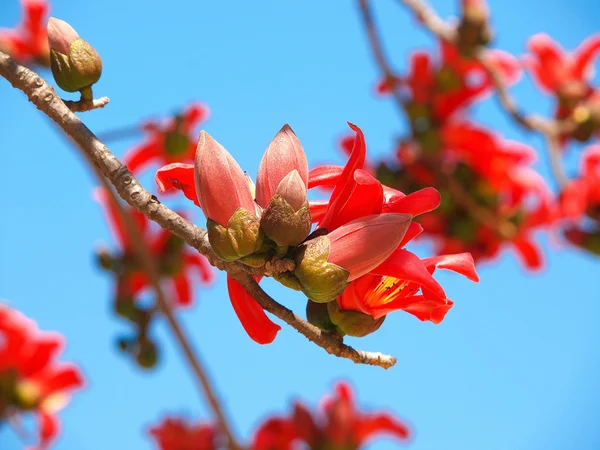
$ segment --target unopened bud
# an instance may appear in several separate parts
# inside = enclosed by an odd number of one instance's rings
[[[328,332],[334,332],[338,331],[337,327],[331,320],[329,316],[328,309],[328,303],[317,303],[308,299],[306,309],[306,316],[309,323],[316,326],[322,330]],[[334,301],[329,303],[334,303]]]
[[[48,23],[48,40],[50,48],[51,69],[55,80],[59,87],[68,92],[81,91],[83,100],[91,100],[91,86],[99,80],[102,72],[102,60],[94,48],[88,43],[79,37],[77,33],[68,23],[51,17]]]
[[[348,279],[350,272],[335,264],[328,262],[330,247],[330,242],[328,236],[320,236],[305,243],[297,249],[295,256],[296,268],[294,273],[300,284],[302,291],[307,297],[315,302],[324,303],[331,301],[341,294],[348,285]]]
[[[158,352],[158,348],[150,339],[143,337],[138,341],[138,350],[136,356],[136,361],[141,368],[146,369],[150,369],[156,366],[159,357]]]
[[[376,320],[371,316],[357,311],[339,309],[340,308],[336,300],[327,304],[327,309],[331,322],[336,326],[338,330],[347,335],[357,337],[363,337],[378,330],[382,324],[386,316],[383,316]]]
[[[238,208],[231,217],[226,228],[211,219],[207,220],[208,239],[215,254],[221,259],[225,261],[234,261],[256,252],[261,248],[264,239],[264,235],[260,228],[260,221],[254,214],[243,208]]]
[[[272,240],[279,246],[296,246],[303,242],[310,233],[312,222],[308,201],[306,199],[306,186],[298,173],[295,169],[281,181],[276,193],[270,200],[261,217],[261,227],[267,237]]]

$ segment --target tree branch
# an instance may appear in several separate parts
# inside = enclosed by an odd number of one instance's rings
[[[206,230],[199,228],[165,206],[154,196],[144,189],[137,179],[81,121],[64,103],[52,88],[39,75],[27,68],[17,64],[5,53],[0,52],[0,75],[7,79],[14,87],[24,92],[37,108],[54,121],[93,162],[115,188],[117,192],[128,204],[183,240],[204,255],[213,266],[226,271],[243,284],[248,291],[264,308],[330,353],[360,363],[389,368],[395,364],[395,358],[377,353],[358,351],[324,334],[317,328],[298,317],[266,294],[254,281],[250,282],[251,275],[270,274],[293,269],[292,262],[285,260],[276,260],[261,269],[252,269],[238,263],[227,263],[217,258],[209,244]]]
[[[102,97],[91,101],[81,100],[77,101],[73,101],[63,100],[65,104],[71,111],[76,112],[86,112],[91,110],[98,109],[105,107],[111,100],[107,97]]]

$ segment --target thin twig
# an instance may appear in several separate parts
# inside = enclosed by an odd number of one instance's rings
[[[81,100],[77,101],[73,101],[63,100],[65,104],[71,111],[76,112],[85,112],[90,111],[96,109],[104,108],[111,100],[107,97],[100,97],[102,98],[95,99],[91,101]]]
[[[128,204],[183,240],[204,255],[213,266],[226,271],[242,282],[250,294],[266,309],[330,353],[358,363],[376,365],[387,369],[396,363],[395,358],[377,353],[356,351],[340,342],[333,343],[331,338],[312,325],[296,316],[269,296],[255,283],[246,282],[248,276],[268,273],[291,267],[287,261],[260,269],[251,269],[238,263],[226,263],[218,259],[212,250],[208,241],[206,230],[199,228],[159,202],[157,198],[144,189],[135,177],[83,123],[80,119],[67,108],[51,86],[34,72],[16,63],[5,53],[0,52],[0,75],[7,79],[14,87],[23,91],[36,106],[57,124],[94,163],[115,188],[118,193]]]

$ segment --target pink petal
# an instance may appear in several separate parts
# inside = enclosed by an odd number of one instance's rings
[[[410,223],[410,216],[403,214],[388,213],[364,217],[344,225],[329,233],[330,245],[329,261],[349,271],[350,275],[348,281],[354,280],[376,268],[391,255],[400,243],[406,232]]]
[[[79,36],[75,30],[65,21],[51,17],[48,22],[47,29],[48,41],[50,48],[64,55],[68,55],[71,43],[79,38]]]
[[[340,177],[344,169],[344,166],[328,165],[320,166],[313,169],[309,172],[308,189],[320,186],[334,186],[337,184]]]
[[[435,188],[428,187],[400,198],[396,197],[390,200],[386,204],[386,210],[393,212],[411,214],[413,217],[433,210],[439,206],[441,197],[439,193]]]
[[[270,143],[265,152],[260,164],[257,177],[256,200],[259,205],[264,208],[275,193],[282,180],[293,170],[297,171],[306,188],[308,185],[308,165],[304,151],[300,142],[290,126],[285,124]]]
[[[240,206],[254,214],[255,206],[252,194],[243,171],[233,157],[216,141],[207,133],[203,131],[200,134],[194,165],[194,175],[197,196],[206,217],[211,219],[223,226],[227,226],[230,218]]]

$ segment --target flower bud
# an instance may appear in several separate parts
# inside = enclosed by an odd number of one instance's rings
[[[306,315],[308,322],[326,332],[337,332],[338,330],[335,324],[331,320],[328,311],[328,305],[336,302],[322,303],[316,303],[308,299],[306,309]]]
[[[343,268],[335,264],[328,262],[330,247],[330,239],[326,236],[320,236],[305,243],[298,248],[294,256],[295,257],[296,267],[294,273],[300,284],[302,291],[307,297],[315,302],[324,303],[331,301],[341,294],[348,285],[349,272]]]
[[[472,50],[478,46],[485,46],[489,44],[492,39],[492,33],[489,24],[489,10],[487,5],[484,0],[462,0],[462,17],[457,29],[457,39],[459,48],[468,55]]]
[[[81,91],[83,100],[92,100],[91,86],[99,80],[102,72],[102,60],[94,48],[88,43],[79,37],[76,31],[67,23],[58,19],[50,18],[48,24],[48,40],[50,48],[51,69],[56,82],[60,88],[68,92]]]
[[[279,246],[296,246],[303,242],[310,233],[312,222],[308,201],[306,199],[306,188],[303,181],[297,171],[293,169],[281,182],[275,194],[269,202],[261,217],[261,227],[267,237],[272,240]]]
[[[246,176],[234,158],[228,153],[226,149],[222,146],[207,133],[203,131],[200,134],[194,162],[194,177],[197,197],[206,217],[223,227],[227,227],[233,215],[242,208],[251,214],[255,214],[255,203]]]
[[[207,220],[208,239],[215,254],[221,259],[225,261],[234,261],[258,251],[263,244],[264,236],[260,228],[260,223],[258,218],[252,213],[242,208],[238,208],[231,217],[226,227],[224,227],[212,219]]]
[[[340,308],[336,300],[331,302],[327,303],[327,311],[331,321],[337,328],[341,334],[357,337],[363,337],[378,330],[387,316],[383,316],[376,320],[372,316],[357,311],[340,309]]]
[[[257,202],[261,207],[265,208],[268,203],[278,190],[283,179],[295,170],[301,179],[305,189],[308,187],[308,165],[304,151],[300,142],[289,125],[285,125],[277,134],[268,147],[261,161],[258,172],[257,179],[256,198]]]

